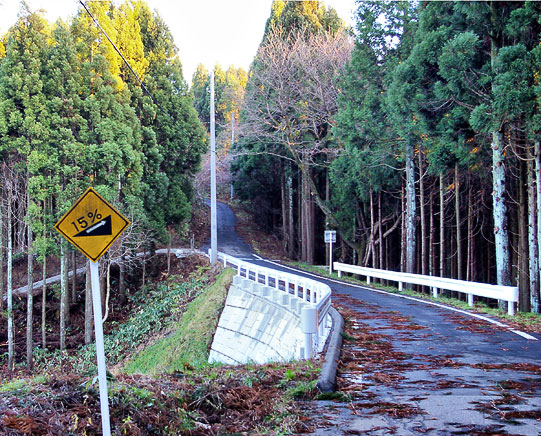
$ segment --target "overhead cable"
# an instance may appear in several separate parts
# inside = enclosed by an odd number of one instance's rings
[[[146,87],[143,82],[134,70],[115,44],[108,35],[90,11],[86,5],[82,0],[79,0],[79,2],[83,7],[88,14],[116,51],[129,69],[133,74],[145,92],[150,96],[154,103],[164,114],[170,118],[172,122],[176,124],[175,120],[158,102],[151,92]]]

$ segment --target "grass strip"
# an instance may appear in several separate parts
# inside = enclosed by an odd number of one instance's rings
[[[218,275],[215,282],[199,294],[187,307],[177,324],[173,328],[171,334],[162,338],[140,352],[124,366],[123,371],[129,374],[137,373],[153,375],[164,373],[170,373],[183,370],[184,366],[203,366],[207,364],[208,352],[232,279],[235,273],[232,269],[227,269]]]

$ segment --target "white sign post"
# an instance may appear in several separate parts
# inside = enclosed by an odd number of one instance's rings
[[[99,262],[94,262],[90,261],[91,284],[95,330],[95,338],[97,359],[100,400],[102,427],[102,432],[104,436],[111,436],[108,398],[108,390],[107,385],[103,330],[101,300],[99,273]]]
[[[329,249],[329,274],[332,274],[332,262],[333,264],[332,255],[333,251],[332,248],[332,244],[336,242],[336,231],[332,230],[325,230],[324,237],[325,243],[329,243],[330,244]]]

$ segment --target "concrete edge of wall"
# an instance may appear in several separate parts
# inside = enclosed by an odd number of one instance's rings
[[[325,355],[325,360],[322,366],[321,372],[317,383],[317,387],[321,392],[326,393],[334,392],[336,387],[336,374],[343,340],[342,335],[344,324],[343,317],[339,314],[337,310],[331,307],[329,310],[329,314],[332,319],[332,329],[329,336],[328,345]]]

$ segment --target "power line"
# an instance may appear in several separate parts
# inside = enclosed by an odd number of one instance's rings
[[[79,2],[83,7],[88,14],[116,51],[129,69],[133,74],[145,92],[150,96],[154,103],[165,115],[169,117],[174,124],[176,124],[175,119],[160,105],[157,100],[147,88],[143,82],[131,66],[129,62],[125,58],[118,48],[105,31],[99,23],[98,21],[92,14],[86,5],[82,0],[79,0]]]

